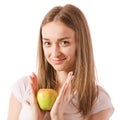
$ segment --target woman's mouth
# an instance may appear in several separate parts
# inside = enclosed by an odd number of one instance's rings
[[[60,59],[56,58],[51,60],[53,61],[52,62],[55,64],[60,64],[64,62],[65,58]]]

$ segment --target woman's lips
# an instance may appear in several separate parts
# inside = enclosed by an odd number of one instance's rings
[[[52,62],[55,64],[59,64],[64,63],[62,62],[66,59],[64,58],[62,59],[52,59]]]

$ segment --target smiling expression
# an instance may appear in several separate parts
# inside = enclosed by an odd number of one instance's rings
[[[47,23],[47,24],[43,26],[42,30],[42,34],[43,48],[44,54],[48,62],[52,65],[55,70],[60,71],[73,71],[75,67],[75,54],[76,48],[75,37],[75,33],[72,29],[68,27],[64,24],[62,22],[56,21],[58,22],[52,21],[54,22]]]

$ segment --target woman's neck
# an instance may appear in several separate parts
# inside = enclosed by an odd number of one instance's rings
[[[58,92],[59,92],[59,91],[66,80],[67,78],[68,73],[64,71],[57,71],[56,74],[56,78],[58,82],[57,88],[56,88]]]

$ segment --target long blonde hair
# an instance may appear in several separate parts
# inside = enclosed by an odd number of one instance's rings
[[[91,37],[90,32],[87,21],[84,15],[80,9],[72,5],[68,4],[64,6],[57,6],[53,8],[47,13],[42,22],[40,29],[38,45],[38,54],[37,69],[38,75],[37,73],[40,88],[53,88],[55,89],[56,84],[57,84],[55,75],[55,71],[52,66],[48,63],[44,55],[42,44],[42,27],[47,23],[54,21],[60,21],[62,22],[75,31],[75,38],[77,47],[76,56],[75,69],[74,74],[74,78],[75,78],[72,82],[72,92],[77,91],[78,95],[79,110],[80,112],[83,116],[87,116],[90,112],[94,103],[95,99],[97,96],[97,89],[96,84],[94,59],[93,52]]]

